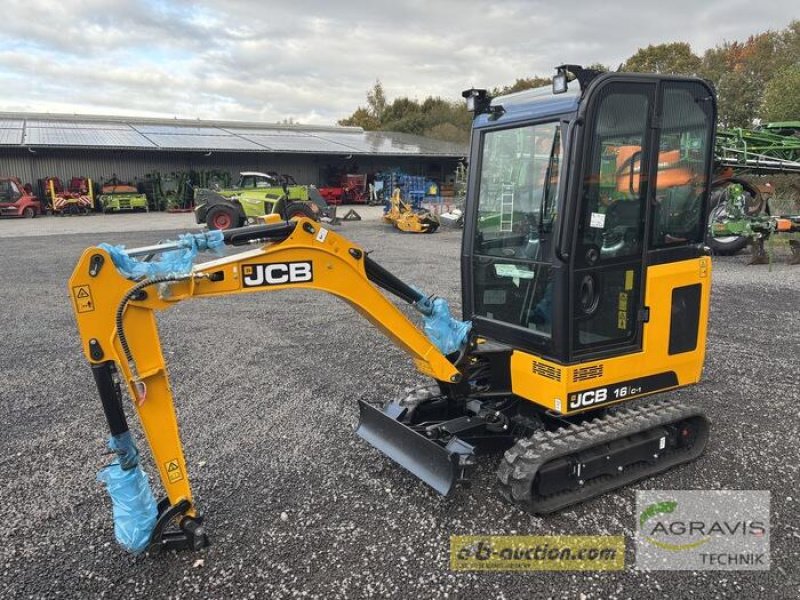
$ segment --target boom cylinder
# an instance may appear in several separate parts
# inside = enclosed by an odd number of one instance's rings
[[[411,304],[414,304],[425,298],[424,294],[405,283],[380,265],[368,257],[365,257],[364,265],[367,276],[372,282],[389,292]]]
[[[107,422],[111,433],[114,436],[122,434],[129,430],[122,403],[121,391],[118,383],[114,380],[113,373],[114,365],[113,360],[101,363],[91,365],[92,371],[98,390]]]

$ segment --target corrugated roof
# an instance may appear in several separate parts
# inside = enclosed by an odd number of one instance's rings
[[[208,151],[304,153],[357,155],[362,154],[396,156],[433,156],[462,157],[468,152],[466,146],[403,133],[389,132],[370,132],[351,127],[306,126],[227,121],[211,121],[117,117],[12,113],[0,113],[0,147],[39,147]]]

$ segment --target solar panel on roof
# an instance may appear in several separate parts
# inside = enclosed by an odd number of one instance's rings
[[[25,142],[30,145],[80,146],[121,147],[154,147],[153,143],[131,129],[126,130],[76,129],[28,128],[26,131]]]
[[[414,152],[404,147],[394,145],[384,134],[367,135],[368,132],[358,134],[327,132],[320,132],[318,135],[320,138],[352,148],[354,152],[363,153],[399,153],[401,154],[410,153]]]
[[[353,153],[352,148],[313,136],[292,136],[270,135],[243,135],[242,137],[273,151],[307,152],[330,153]]]
[[[119,122],[97,121],[73,121],[51,120],[29,120],[25,123],[27,128],[67,129],[94,129],[117,130],[130,130],[131,128],[128,124]]]
[[[217,150],[262,150],[265,148],[248,140],[238,137],[229,135],[225,136],[193,135],[174,135],[148,134],[147,138],[151,140],[159,148],[182,149]]]
[[[111,117],[98,120],[65,119],[42,117],[33,119],[10,118],[0,119],[0,145],[9,146],[13,145],[115,148],[143,148],[176,150],[260,151],[294,153],[406,155],[441,156],[458,156],[466,153],[466,146],[396,132],[369,132],[331,128],[260,126],[247,124],[227,126],[209,121],[189,121],[137,123]]]
[[[22,129],[0,129],[0,145],[18,145],[22,143],[23,131]]]
[[[152,134],[171,135],[213,135],[230,136],[228,132],[222,129],[214,127],[167,125],[143,125],[133,124],[132,127],[139,132],[146,135]]]
[[[389,153],[408,153],[426,155],[441,155],[450,156],[466,154],[467,148],[462,145],[400,132],[364,132],[365,140],[371,144],[378,144],[381,149],[380,152]]]
[[[307,137],[314,134],[314,132],[295,131],[290,129],[266,128],[244,128],[224,127],[223,129],[231,134],[244,136],[251,135],[266,135],[271,136],[273,135],[299,137]]]

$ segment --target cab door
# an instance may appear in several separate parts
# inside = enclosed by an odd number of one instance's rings
[[[589,95],[586,111],[585,145],[577,204],[574,246],[570,261],[570,309],[572,317],[569,321],[570,355],[573,360],[635,352],[641,348],[643,315],[642,306],[648,208],[648,170],[656,137],[652,128],[656,94],[656,81],[612,79],[602,84]]]

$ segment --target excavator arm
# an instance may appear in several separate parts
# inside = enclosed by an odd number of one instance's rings
[[[109,248],[95,247],[85,250],[70,279],[69,287],[84,353],[91,365],[113,440],[130,438],[118,379],[121,375],[138,415],[167,497],[158,507],[158,518],[149,547],[198,547],[207,543],[193,501],[165,360],[161,348],[155,314],[189,298],[298,289],[313,289],[333,294],[351,305],[412,358],[419,371],[443,383],[457,383],[461,376],[458,369],[426,335],[378,289],[383,288],[430,314],[433,300],[402,282],[369,258],[360,246],[309,219],[247,227],[224,232],[224,244],[238,246],[255,244],[256,248],[193,266],[188,273],[165,273],[136,281],[121,273]],[[120,449],[114,443],[123,468],[135,466],[137,450],[132,443]],[[152,256],[172,247],[168,245],[126,251],[126,257]],[[168,525],[178,525],[181,531],[166,533]]]

